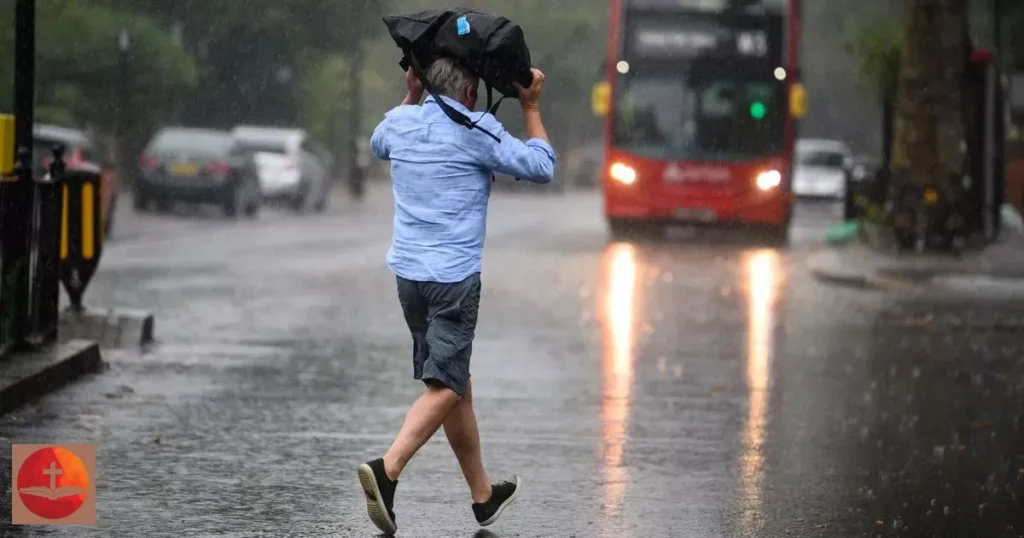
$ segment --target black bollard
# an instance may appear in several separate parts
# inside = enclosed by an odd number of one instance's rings
[[[61,186],[66,167],[64,159],[65,148],[61,145],[52,149],[53,159],[48,172],[36,181],[37,227],[36,231],[37,259],[36,268],[33,280],[33,324],[31,336],[34,341],[43,344],[56,342],[59,321],[60,260],[61,220],[63,205]]]
[[[61,222],[60,271],[60,278],[69,297],[71,310],[78,312],[85,310],[81,299],[98,266],[103,247],[103,233],[101,213],[102,201],[102,184],[100,174],[85,170],[73,170],[65,173],[61,187],[63,202]]]
[[[15,11],[15,49],[14,54],[15,80],[14,103],[15,125],[15,177],[0,182],[0,260],[0,331],[3,343],[10,349],[24,349],[30,347],[26,338],[30,329],[30,261],[32,236],[33,178],[32,145],[34,116],[35,48],[36,0],[17,0]]]

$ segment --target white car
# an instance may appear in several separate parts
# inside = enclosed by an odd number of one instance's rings
[[[319,212],[325,209],[328,201],[330,184],[322,152],[314,146],[304,130],[270,127],[238,126],[231,133],[235,145],[238,149],[252,154],[257,167],[261,189],[264,199],[285,201],[296,211],[302,212],[312,209]]]
[[[847,176],[852,165],[853,155],[850,149],[841,141],[824,139],[802,139],[797,141],[795,155],[795,166],[793,180],[793,191],[798,197],[840,199],[845,198]]]

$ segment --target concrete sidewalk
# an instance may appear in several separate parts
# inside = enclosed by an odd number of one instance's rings
[[[837,248],[824,248],[808,257],[807,263],[812,273],[819,280],[836,285],[868,289],[901,290],[924,287],[948,289],[970,288],[984,284],[994,284],[1024,293],[1024,239],[1007,233],[1001,240],[980,251],[968,252],[959,258],[941,254],[909,254],[897,255],[880,251],[859,243]]]

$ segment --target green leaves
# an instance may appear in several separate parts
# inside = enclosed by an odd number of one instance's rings
[[[332,55],[323,58],[308,69],[302,92],[304,96],[302,112],[303,125],[318,139],[339,147],[343,144],[347,134],[347,129],[344,120],[350,115],[348,95],[355,81],[349,76],[351,66],[343,56]]]
[[[905,48],[903,27],[901,21],[889,18],[854,19],[848,30],[852,37],[847,46],[848,51],[854,54],[858,61],[858,74],[861,87],[879,99],[883,99],[888,95],[894,95],[898,79],[900,62]]]
[[[119,50],[119,34],[125,30],[131,37],[131,47],[126,57],[129,67],[124,83],[135,93],[134,104],[156,118],[173,113],[175,101],[180,101],[181,94],[195,85],[197,78],[196,65],[186,52],[175,46],[169,34],[152,19],[72,0],[46,4],[54,9],[39,10],[37,28],[37,77],[38,105],[42,113],[40,119],[58,120],[62,123],[76,125],[88,123],[105,128],[112,128],[117,96],[115,89],[121,77],[121,54]],[[2,62],[0,66],[0,99],[10,108],[12,102],[13,62]],[[5,58],[13,56],[13,37],[9,35],[13,26],[13,13],[9,12],[0,17],[0,27],[5,29],[0,41]]]

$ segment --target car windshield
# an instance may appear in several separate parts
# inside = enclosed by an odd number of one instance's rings
[[[214,132],[177,130],[168,130],[160,133],[150,145],[150,151],[159,155],[176,154],[199,158],[215,158],[222,157],[228,153],[231,147],[231,139],[228,135]]]
[[[241,140],[236,142],[236,147],[241,151],[253,153],[269,153],[284,154],[288,153],[286,145],[282,142],[272,141]]]
[[[781,85],[773,81],[758,81],[718,78],[695,80],[688,78],[684,72],[662,75],[633,75],[621,79],[616,94],[613,142],[620,149],[652,158],[702,160],[739,160],[777,155],[782,152],[784,122]]]
[[[803,165],[810,166],[815,166],[833,168],[843,168],[845,163],[845,158],[842,153],[834,151],[810,150],[798,151],[798,162]]]

